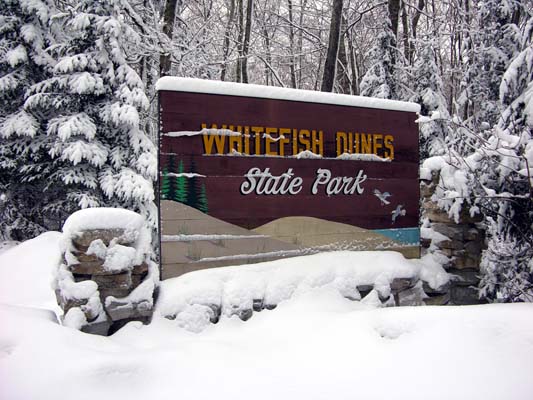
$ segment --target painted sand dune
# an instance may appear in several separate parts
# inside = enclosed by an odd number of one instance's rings
[[[266,224],[253,230],[256,234],[266,235],[285,242],[305,247],[314,247],[330,245],[339,247],[338,250],[368,250],[369,248],[386,249],[401,247],[400,243],[378,233],[365,229],[346,224],[310,217],[284,217]]]
[[[208,215],[194,208],[173,201],[163,200],[161,204],[162,222],[162,279],[181,275],[187,272],[207,268],[254,263],[324,251],[347,250],[393,250],[401,252],[407,257],[418,257],[418,247],[407,247],[403,244],[374,231],[311,217],[286,217],[273,221],[253,230],[249,230],[226,222]]]
[[[183,204],[171,201],[163,200],[161,204],[162,222],[162,278],[165,279],[183,274],[194,270],[231,265],[247,264],[306,254],[306,250],[299,246],[275,239],[237,226],[207,215],[196,209]]]

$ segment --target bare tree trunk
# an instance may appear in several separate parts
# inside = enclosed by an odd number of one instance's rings
[[[265,44],[266,58],[267,62],[271,67],[272,63],[272,60],[270,38],[268,30],[266,26],[267,25],[263,25],[263,33]],[[266,85],[268,86],[272,84],[273,84],[272,73],[272,72],[269,67],[270,66],[265,65],[265,75]]]
[[[339,40],[339,47],[337,60],[338,64],[337,83],[341,93],[349,94],[351,90],[350,87],[350,78],[348,70],[348,63],[345,44],[344,35],[341,34]],[[342,20],[341,31],[344,32],[347,25],[345,16],[343,14]]]
[[[243,52],[244,29],[244,17],[243,4],[243,0],[237,0],[238,18],[238,35],[237,42],[238,52],[238,56],[236,68],[236,72],[235,81],[238,82],[242,82],[242,70],[243,56],[244,50]]]
[[[168,37],[169,44],[172,40],[176,10],[178,0],[167,0],[165,5],[163,17],[163,25],[162,29],[164,34]],[[171,69],[171,54],[167,48],[168,51],[160,55],[160,76],[165,76],[169,74]]]
[[[412,31],[412,35],[413,39],[417,39],[417,27],[421,14],[422,13],[425,6],[425,0],[419,0],[418,3],[417,10],[416,10],[411,22]],[[414,49],[414,43],[409,43],[408,59],[411,65],[413,61]]]
[[[292,0],[287,0],[288,5],[289,23],[289,39],[290,55],[289,62],[291,82],[291,87],[296,88],[295,60],[294,51],[294,30],[293,23],[294,25],[293,16],[293,7]]]
[[[229,55],[230,35],[235,13],[235,0],[230,0],[230,6],[227,24],[225,30],[224,40],[223,45],[223,63],[221,68],[221,72],[220,81],[224,81],[226,76],[228,56]]]
[[[301,87],[302,83],[302,74],[304,57],[303,54],[303,29],[299,29],[298,34],[298,41],[297,50],[298,58],[297,83],[297,87]],[[307,5],[307,0],[300,0],[299,28],[303,26],[304,18],[304,14],[303,10],[305,10]]]
[[[409,65],[411,65],[411,61],[409,58],[409,29],[407,11],[405,5],[405,0],[402,0],[401,10],[402,12],[402,16],[401,18],[403,30],[402,35],[404,46],[404,55]]]
[[[244,39],[243,48],[242,73],[242,83],[248,83],[248,69],[247,67],[249,51],[249,47],[251,32],[252,23],[253,15],[253,0],[247,0],[247,6],[246,19]]]
[[[400,8],[400,0],[388,0],[388,4],[389,16],[393,33],[395,37],[396,38],[397,38],[398,30],[399,14]]]
[[[333,6],[330,25],[328,49],[325,63],[321,88],[321,91],[328,92],[332,91],[335,79],[336,67],[339,44],[340,33],[342,13],[343,4],[343,0],[333,0]]]
[[[349,29],[348,34],[348,46],[350,59],[351,75],[351,94],[356,95],[360,94],[359,85],[359,71],[354,47],[351,32]]]

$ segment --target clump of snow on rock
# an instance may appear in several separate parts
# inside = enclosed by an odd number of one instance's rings
[[[116,208],[92,208],[76,211],[65,222],[62,228],[66,262],[70,265],[77,263],[77,260],[73,254],[72,240],[87,231],[96,230],[107,230],[120,229],[125,231],[122,237],[112,242],[107,246],[99,239],[92,242],[89,247],[87,254],[91,254],[105,260],[104,267],[111,272],[127,270],[145,261],[145,256],[151,253],[151,235],[143,217],[133,211]],[[132,247],[120,245],[119,241],[124,241],[133,245]]]

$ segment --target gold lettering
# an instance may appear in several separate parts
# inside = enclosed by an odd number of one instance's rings
[[[373,148],[373,152],[375,155],[379,155],[380,151],[381,150],[383,146],[382,142],[383,138],[383,135],[381,134],[374,134],[373,139],[374,144]]]
[[[213,144],[215,144],[217,154],[224,154],[224,147],[225,139],[224,135],[205,133],[202,136],[204,148],[204,153],[210,155],[213,151]],[[212,124],[210,129],[218,129],[217,124]],[[201,123],[202,129],[207,129],[207,125]],[[225,125],[223,125],[222,129],[225,129]]]
[[[299,133],[299,140],[300,144],[304,145],[306,147],[302,150],[299,146],[298,150],[298,153],[304,150],[311,150],[311,144],[309,139],[311,134],[309,130],[302,129]]]
[[[297,129],[293,129],[292,132],[292,155],[294,156],[298,154],[298,131]]]
[[[366,154],[371,154],[372,152],[372,135],[363,133],[362,135],[361,133],[361,153]]]
[[[391,135],[386,135],[384,139],[384,147],[389,150],[384,152],[384,157],[394,160],[394,144],[393,146],[394,137]]]
[[[265,143],[265,155],[267,155],[274,156],[279,154],[275,152],[275,151],[271,149],[271,144],[275,143],[275,140],[273,140],[274,138],[270,135],[278,133],[276,132],[278,132],[277,128],[273,127],[266,127],[265,134],[266,138]]]
[[[250,130],[248,126],[245,126],[244,133],[244,152],[246,155],[250,155]]]
[[[237,136],[237,135],[233,136],[229,136],[228,143],[229,141],[229,147],[228,152],[230,153],[234,150],[238,151],[240,153],[242,152],[242,127],[238,125],[236,131],[240,133],[241,135]],[[229,130],[234,131],[234,126],[230,124]],[[235,150],[235,145],[237,145],[237,147]]]
[[[336,134],[336,156],[338,157],[344,153],[346,153],[347,147],[347,135],[346,133],[341,131],[337,131]]]
[[[323,146],[323,131],[319,131],[317,135],[316,129],[315,131],[314,129],[312,132],[312,143],[313,153],[322,155],[323,157],[323,151],[324,153]]]
[[[291,133],[291,129],[289,128],[280,128],[279,131],[279,135],[280,137],[278,143],[279,153],[280,157],[285,155],[285,145],[289,143],[290,141],[288,137],[286,136]]]
[[[264,128],[259,126],[252,126],[251,129],[254,133],[255,143],[254,150],[255,155],[260,155],[261,153],[261,144],[260,146],[261,140],[261,135],[264,131]]]

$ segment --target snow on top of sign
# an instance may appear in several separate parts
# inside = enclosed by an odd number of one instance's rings
[[[156,86],[156,90],[161,91],[175,91],[249,97],[317,103],[321,103],[337,105],[398,111],[415,112],[420,112],[420,106],[414,103],[358,96],[321,92],[315,91],[249,84],[206,80],[190,78],[170,77],[163,77],[158,80]]]
[[[265,238],[269,236],[263,235],[241,235],[219,234],[179,234],[177,235],[161,235],[161,240],[164,242],[172,242],[177,241],[181,242],[200,241],[206,241],[229,240],[254,239],[259,238]]]
[[[319,154],[317,154],[309,150],[305,150],[293,156],[294,158],[301,159],[319,159],[323,157]]]
[[[351,154],[347,153],[343,153],[337,157],[337,159],[344,160],[353,160],[364,161],[385,162],[391,162],[391,158],[382,158],[375,154],[371,154],[355,153]]]
[[[241,136],[240,132],[233,131],[229,129],[220,129],[208,128],[204,128],[198,131],[183,131],[171,132],[163,133],[164,136],[173,137],[195,136],[200,135],[207,135],[230,136]]]
[[[182,177],[189,178],[202,177],[206,177],[205,175],[194,173],[169,173],[166,175],[173,177],[178,177],[176,178]]]

